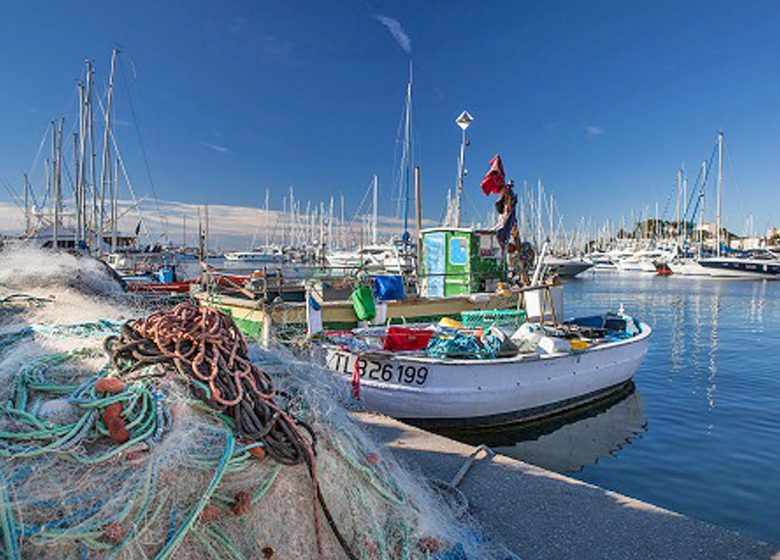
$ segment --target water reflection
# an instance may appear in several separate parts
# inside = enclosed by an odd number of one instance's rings
[[[478,431],[450,430],[441,433],[473,445],[484,443],[502,454],[561,473],[573,473],[614,454],[644,432],[647,424],[643,411],[642,399],[632,383],[626,388],[588,407],[581,408],[545,421]]]

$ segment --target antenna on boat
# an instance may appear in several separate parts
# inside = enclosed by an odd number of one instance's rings
[[[463,190],[465,171],[465,149],[468,143],[466,131],[475,119],[465,109],[455,120],[456,124],[462,129],[462,139],[458,163],[458,177],[456,197],[455,202],[454,223],[455,227],[460,227],[461,217],[461,203]]]

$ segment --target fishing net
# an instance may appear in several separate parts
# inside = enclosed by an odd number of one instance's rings
[[[30,289],[31,299],[0,300],[0,310],[17,309],[0,330],[0,532],[6,558],[269,558],[454,559],[506,557],[505,553],[454,517],[439,496],[410,472],[400,467],[353,423],[339,403],[337,391],[321,370],[281,355],[247,347],[228,318],[185,306],[142,319],[127,320],[139,312],[107,297],[71,299],[63,292],[85,293],[73,283]],[[11,294],[9,286],[0,283],[0,298]]]

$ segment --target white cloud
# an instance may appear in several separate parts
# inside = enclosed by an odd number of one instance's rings
[[[603,127],[595,125],[587,125],[585,128],[587,137],[592,138],[597,137],[603,135],[607,131]]]
[[[411,54],[411,41],[408,35],[398,20],[384,15],[375,15],[374,18],[386,27],[396,41],[402,50],[408,54]]]
[[[202,146],[210,149],[217,152],[222,153],[228,153],[230,152],[227,147],[211,143],[202,141],[197,143]]]
[[[205,219],[205,205],[144,198],[137,204],[125,199],[118,202],[119,233],[132,234],[140,220],[145,221],[138,240],[141,245],[151,244],[162,241],[164,231],[173,243],[181,243],[184,232],[184,223],[186,218],[187,244],[197,245],[198,218]],[[250,248],[253,240],[258,244],[263,244],[267,236],[273,242],[282,242],[283,234],[291,229],[290,217],[279,210],[270,210],[266,213],[264,209],[249,206],[209,204],[209,217],[210,247],[223,250]],[[10,235],[19,235],[23,227],[23,211],[12,202],[0,201],[0,232]],[[339,239],[361,239],[368,240],[367,231],[361,231],[368,222],[368,216],[347,217],[347,224],[344,229],[334,226],[334,238]],[[402,219],[394,217],[379,215],[379,232],[381,239],[399,235],[402,229]],[[68,210],[72,201],[66,201],[66,227],[73,227],[72,220],[74,213]],[[432,227],[438,223],[429,219],[423,219],[423,227]],[[308,227],[299,223],[295,226],[299,229]],[[314,226],[315,236],[319,233],[318,226]]]

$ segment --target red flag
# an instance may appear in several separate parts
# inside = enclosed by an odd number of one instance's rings
[[[505,175],[500,155],[496,155],[490,162],[490,169],[481,182],[480,186],[484,194],[488,195],[492,193],[496,194],[500,194],[505,185]]]

